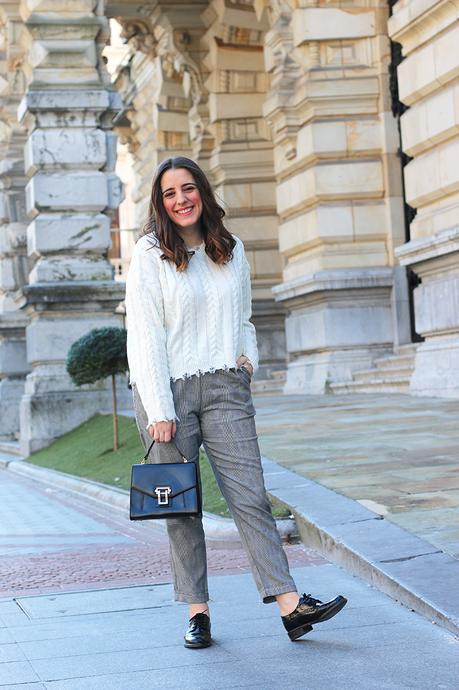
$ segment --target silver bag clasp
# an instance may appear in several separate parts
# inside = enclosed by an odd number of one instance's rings
[[[172,492],[171,486],[157,486],[154,491],[157,497],[158,505],[169,505],[169,496]]]

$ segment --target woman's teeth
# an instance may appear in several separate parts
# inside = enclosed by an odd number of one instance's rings
[[[176,212],[180,215],[187,215],[192,212],[193,208],[194,207],[190,207],[185,209],[179,210]]]

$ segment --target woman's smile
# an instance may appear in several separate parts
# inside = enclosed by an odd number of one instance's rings
[[[194,208],[194,206],[191,206],[184,209],[179,209],[175,212],[182,216],[186,216],[191,214],[193,212]]]

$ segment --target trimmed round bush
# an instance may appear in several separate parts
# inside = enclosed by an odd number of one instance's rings
[[[127,355],[127,332],[125,328],[111,327],[94,329],[73,343],[67,355],[66,368],[73,382],[78,386],[95,382],[101,379],[126,372],[128,368]]]

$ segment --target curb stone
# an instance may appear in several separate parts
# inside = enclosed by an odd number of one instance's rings
[[[288,507],[294,515],[301,539],[305,545],[315,549],[331,561],[360,577],[391,597],[459,636],[459,561],[428,542],[406,531],[397,525],[367,509],[359,503],[279,465],[264,456],[262,460],[267,491],[275,501]]]
[[[129,491],[103,484],[99,482],[81,478],[51,469],[40,467],[27,462],[21,457],[0,453],[0,468],[7,469],[14,473],[54,487],[61,488],[67,491],[84,495],[92,499],[112,506],[121,510],[127,514],[129,513]],[[206,539],[215,546],[230,547],[238,547],[242,545],[235,523],[232,519],[203,512],[203,525]],[[283,541],[290,542],[299,537],[295,522],[292,518],[276,520],[276,524]],[[166,526],[163,520],[157,520],[153,522],[157,528],[166,531]]]

